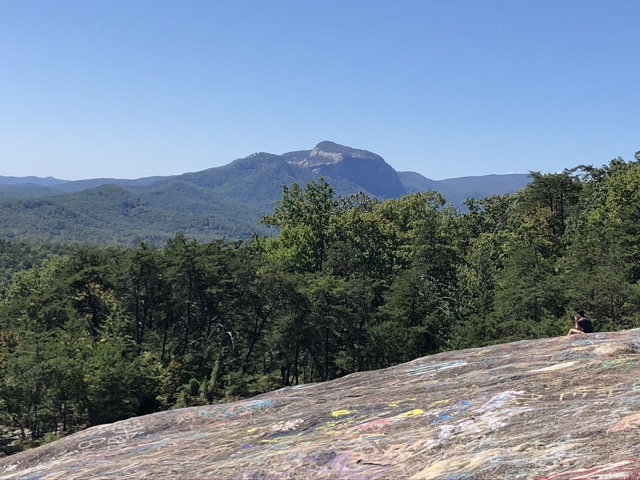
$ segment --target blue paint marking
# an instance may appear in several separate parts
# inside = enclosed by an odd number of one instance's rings
[[[461,401],[458,405],[454,406],[438,416],[432,423],[431,425],[437,425],[448,421],[452,419],[457,416],[465,414],[472,406],[470,402],[466,401]]]

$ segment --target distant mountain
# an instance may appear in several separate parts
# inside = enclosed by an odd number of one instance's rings
[[[63,192],[78,192],[109,184],[116,185],[127,188],[132,188],[148,186],[156,183],[162,180],[173,177],[154,176],[131,180],[125,179],[104,178],[81,180],[71,181],[67,181],[61,184],[56,187]]]
[[[281,156],[293,165],[310,170],[315,174],[330,178],[341,178],[351,181],[365,191],[381,199],[396,198],[404,195],[406,191],[397,172],[378,155],[365,150],[354,149],[327,141],[320,143],[310,151],[295,152]]]
[[[461,208],[467,198],[481,199],[497,194],[510,194],[522,189],[530,183],[530,178],[528,174],[509,174],[497,175],[492,175],[463,177],[438,181],[436,187],[431,189],[439,191],[449,202]]]
[[[0,176],[0,198],[22,198],[37,197],[49,195],[53,195],[60,192],[59,187],[68,181],[58,179],[51,177],[46,178],[33,176],[22,177],[6,176]]]
[[[52,186],[60,185],[67,182],[66,180],[62,180],[51,177],[44,177],[29,176],[25,177],[3,176],[0,175],[0,185],[17,185]]]
[[[305,185],[324,176],[340,197],[362,191],[381,200],[400,197],[418,191],[437,190],[451,203],[461,209],[465,198],[482,198],[497,194],[512,193],[529,184],[528,174],[492,175],[434,181],[414,172],[397,172],[377,154],[324,141],[310,150],[296,151],[283,154],[256,153],[223,166],[169,177],[147,177],[134,180],[112,179],[92,179],[73,181],[33,177],[0,177],[0,238],[17,238],[33,241],[87,242],[132,245],[140,239],[152,244],[162,244],[178,232],[203,241],[222,236],[231,239],[249,238],[253,234],[267,231],[258,223],[262,215],[272,212],[277,202],[281,199],[283,186],[295,183]]]

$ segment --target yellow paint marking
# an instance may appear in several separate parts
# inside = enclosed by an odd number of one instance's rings
[[[256,428],[252,428],[248,430],[247,429],[247,433],[251,434],[256,432],[260,429],[257,427]]]
[[[444,399],[446,400],[442,400],[431,403],[428,407],[428,408],[432,408],[434,407],[447,405],[451,403],[451,399]]]
[[[393,418],[410,418],[420,416],[424,414],[424,410],[420,409],[415,409],[413,410],[412,410],[396,416],[396,417]]]
[[[330,414],[334,417],[337,417],[349,415],[355,412],[356,411],[342,410],[337,410],[335,411],[334,411]]]

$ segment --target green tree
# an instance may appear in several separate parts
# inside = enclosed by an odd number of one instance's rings
[[[462,348],[484,344],[491,341],[493,333],[489,321],[494,311],[495,296],[499,277],[504,267],[507,241],[510,237],[508,226],[514,204],[513,197],[507,195],[500,197],[496,196],[479,200],[468,200],[467,205],[467,213],[462,217],[459,231],[461,246],[461,256],[457,271],[457,290],[455,294],[460,319],[454,335],[455,339],[451,346],[455,348]]]
[[[565,257],[562,262],[562,269],[567,287],[573,302],[572,307],[586,309],[594,319],[596,328],[608,330],[638,326],[638,264],[640,257],[636,251],[640,235],[636,223],[640,216],[637,202],[640,198],[636,190],[640,184],[640,155],[636,154],[635,162],[626,162],[619,157],[601,168],[581,167],[584,172],[585,192],[580,202],[581,210],[569,230],[571,240]]]
[[[547,221],[548,228],[557,236],[562,237],[566,232],[568,218],[578,202],[582,185],[580,181],[568,171],[557,174],[542,174],[538,172],[530,172],[531,182],[520,194],[520,206],[526,210],[532,210],[538,208],[548,210]]]
[[[142,352],[145,336],[148,330],[154,331],[155,322],[161,315],[161,307],[163,294],[166,290],[161,274],[159,254],[157,250],[149,247],[142,242],[138,248],[127,251],[122,273],[118,282],[118,288],[122,293],[127,309],[132,315],[134,321],[132,331],[133,337],[138,348],[138,353]]]
[[[290,187],[283,187],[283,198],[276,208],[273,215],[267,215],[262,218],[262,223],[268,226],[279,228],[279,236],[268,243],[268,251],[272,257],[288,260],[297,271],[310,272],[322,270],[326,257],[327,249],[331,242],[330,225],[332,214],[336,206],[335,192],[322,176],[318,181],[309,182],[303,190],[296,182]]]

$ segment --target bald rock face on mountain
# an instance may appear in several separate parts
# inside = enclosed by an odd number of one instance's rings
[[[380,198],[397,198],[406,193],[398,174],[381,156],[368,151],[346,147],[329,141],[325,141],[320,143],[310,151],[294,152],[283,156],[291,155],[288,162],[310,170],[320,175],[333,178],[342,178],[361,186],[368,192]]]
[[[640,330],[526,341],[434,355],[383,370],[353,374],[330,382],[285,388],[244,401],[168,411],[87,429],[53,443],[0,460],[0,479],[60,480],[79,479],[411,479],[508,479],[563,480],[586,479],[628,480],[640,477]]]

